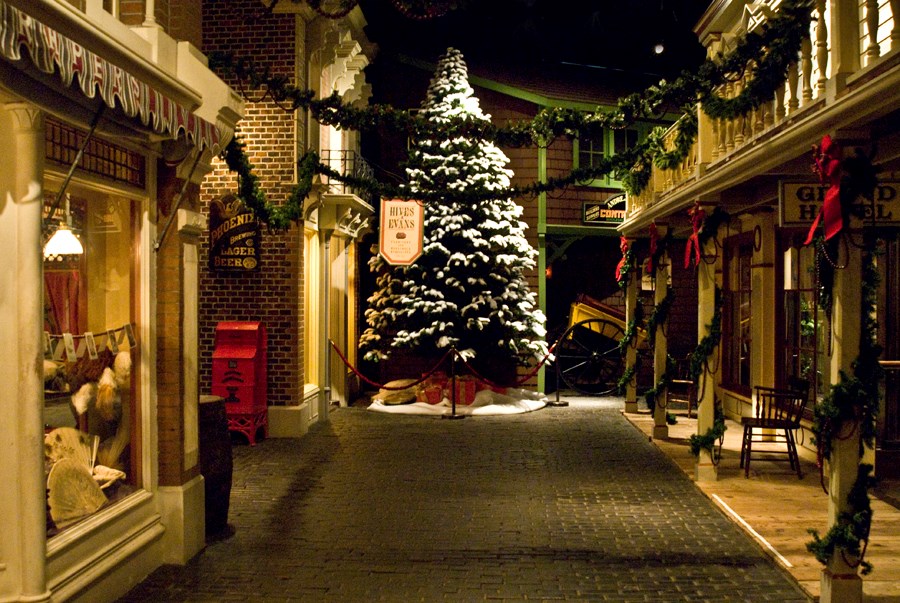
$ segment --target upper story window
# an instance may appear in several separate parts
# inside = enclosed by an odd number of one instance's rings
[[[648,135],[652,126],[642,124],[622,129],[604,129],[599,135],[579,138],[574,141],[574,153],[573,168],[587,168],[599,166],[604,158],[609,157],[634,147],[637,143]],[[589,186],[621,188],[621,182],[611,174],[581,184]]]

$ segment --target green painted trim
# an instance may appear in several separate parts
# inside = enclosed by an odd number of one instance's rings
[[[556,99],[509,85],[485,78],[469,75],[469,83],[473,85],[500,93],[515,98],[527,101],[543,107],[557,107],[584,111],[611,110],[615,109],[615,105],[604,105],[582,101],[576,101],[565,99]],[[398,53],[395,58],[401,63],[425,70],[432,73],[436,70],[437,64]]]
[[[537,269],[539,309],[547,316],[546,273],[547,262],[546,247],[546,239],[545,235],[546,229],[547,205],[547,192],[541,192],[538,196],[538,254]],[[547,182],[547,149],[545,145],[539,145],[538,150],[537,178],[539,182]],[[545,365],[538,370],[537,381],[537,390],[545,393],[546,375]]]

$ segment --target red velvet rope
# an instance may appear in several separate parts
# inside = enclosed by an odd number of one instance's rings
[[[419,379],[409,384],[402,386],[395,386],[387,387],[386,385],[378,383],[368,378],[351,365],[349,361],[333,341],[329,339],[329,342],[346,366],[352,371],[361,379],[370,385],[389,391],[401,391],[422,383],[432,376],[444,362],[455,350],[448,350],[440,360],[436,363],[432,369],[427,372]]]

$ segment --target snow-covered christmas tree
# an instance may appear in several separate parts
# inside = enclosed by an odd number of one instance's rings
[[[411,266],[390,266],[377,254],[370,262],[371,269],[379,273],[376,292],[370,297],[366,317],[369,327],[361,336],[360,347],[369,361],[387,357],[394,348],[409,348],[424,355],[438,355],[453,347],[480,366],[496,362],[520,360],[524,357],[542,357],[546,352],[545,319],[526,280],[525,272],[535,266],[536,251],[525,238],[526,224],[521,221],[522,208],[510,198],[472,201],[462,200],[472,191],[502,191],[509,188],[512,172],[505,167],[510,162],[504,153],[488,140],[465,138],[419,137],[412,142],[406,172],[412,193],[437,193],[438,200],[429,202],[425,209],[423,254]],[[491,117],[482,112],[468,80],[467,67],[460,52],[451,48],[440,60],[420,113],[438,127],[455,118],[489,121]]]

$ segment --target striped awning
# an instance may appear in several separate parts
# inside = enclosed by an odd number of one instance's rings
[[[57,71],[66,88],[77,78],[79,87],[86,97],[93,99],[98,92],[106,105],[112,108],[119,107],[127,116],[140,119],[143,125],[160,134],[178,138],[182,132],[198,146],[218,149],[219,133],[215,125],[203,119],[120,67],[91,51],[18,9],[0,0],[0,53],[7,60],[17,62],[22,60],[24,48],[35,66],[41,71],[51,75]]]

